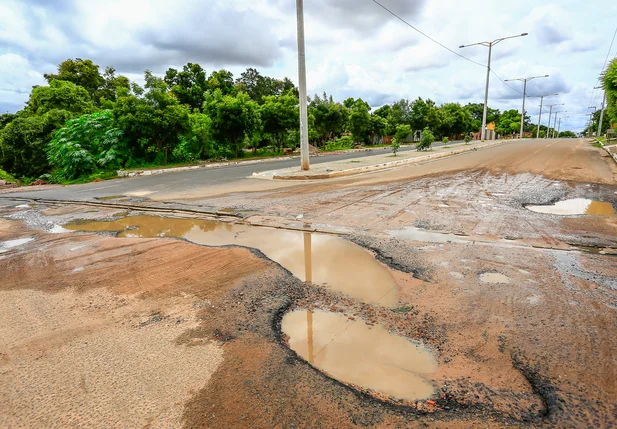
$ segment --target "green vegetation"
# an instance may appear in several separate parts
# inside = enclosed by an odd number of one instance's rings
[[[76,58],[61,62],[56,73],[44,75],[48,84],[34,88],[24,108],[20,112],[0,114],[0,168],[27,183],[41,177],[53,182],[72,183],[114,177],[117,169],[136,169],[193,163],[203,160],[254,158],[278,155],[299,146],[299,108],[298,91],[289,78],[278,79],[261,75],[256,69],[249,68],[236,79],[227,69],[208,73],[198,64],[188,63],[179,70],[170,67],[161,78],[146,70],[143,87],[116,73],[111,66],[102,71],[91,60]],[[419,130],[425,130],[417,147],[421,150],[429,150],[435,138],[459,138],[480,128],[484,105],[449,103],[439,106],[430,99],[400,100],[372,111],[370,104],[361,99],[349,98],[340,103],[325,93],[309,98],[309,142],[325,151],[350,149],[358,144],[380,146],[385,136],[394,136],[392,150],[395,155],[401,145]],[[501,112],[488,108],[488,121],[497,123],[498,132],[509,133],[519,128],[516,111]],[[532,129],[526,118],[526,128]]]
[[[607,103],[605,121],[606,125],[606,129],[617,127],[617,59],[613,59],[602,78],[603,86],[606,92]]]
[[[10,174],[0,169],[0,180],[2,180],[13,183],[17,183],[18,181],[17,179]]]
[[[472,140],[472,136],[470,135],[466,135],[464,139],[465,144],[469,144]]]
[[[445,148],[449,147],[447,146],[450,141],[448,137],[444,137],[442,141],[443,141],[444,145],[444,147],[447,147]]]
[[[420,151],[430,150],[435,139],[434,135],[433,134],[428,127],[426,127],[423,132],[420,141],[416,146],[417,150]]]

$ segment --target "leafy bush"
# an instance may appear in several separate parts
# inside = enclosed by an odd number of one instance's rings
[[[422,133],[422,136],[420,141],[416,146],[417,150],[420,151],[428,150],[431,148],[435,138],[433,134],[429,129],[427,126]]]
[[[471,135],[466,135],[464,139],[465,143],[465,144],[469,144],[472,140],[472,139]]]
[[[352,148],[354,144],[354,139],[350,136],[343,136],[335,140],[328,142],[325,147],[325,151],[329,151],[346,150]]]
[[[112,170],[123,166],[128,157],[128,149],[121,130],[113,127],[113,114],[109,109],[91,114],[81,116],[74,120],[68,121],[65,127],[58,130],[46,149],[49,163],[58,169],[55,173],[59,178],[71,180],[81,176],[86,176],[100,170]]]
[[[444,146],[447,147],[447,146],[450,141],[448,137],[444,137],[443,140]]]

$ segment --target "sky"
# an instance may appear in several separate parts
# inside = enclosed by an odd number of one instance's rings
[[[349,97],[362,98],[375,107],[401,99],[430,98],[439,104],[449,102],[484,102],[488,48],[481,46],[458,49],[460,45],[486,41],[527,32],[529,36],[505,40],[493,47],[489,107],[502,109],[522,109],[522,83],[516,81],[505,84],[499,80],[551,75],[528,81],[526,111],[535,124],[538,119],[540,94],[560,94],[545,99],[545,105],[564,103],[554,108],[563,119],[561,129],[582,130],[585,126],[589,106],[601,106],[602,92],[594,89],[606,59],[617,55],[617,40],[609,54],[609,48],[616,26],[617,2],[606,0],[562,0],[558,1],[524,0],[507,3],[495,0],[379,0],[383,5],[430,37],[479,65],[458,56],[420,34],[387,12],[372,0],[305,0],[305,26],[308,93],[313,94],[326,92],[341,101]],[[101,2],[86,0],[0,0],[0,112],[14,112],[22,108],[33,86],[45,84],[44,74],[54,72],[60,62],[69,58],[90,58],[103,69],[109,65],[136,82],[143,82],[143,72],[148,69],[161,76],[169,67],[180,68],[188,62],[199,63],[209,72],[223,68],[231,70],[237,78],[248,67],[255,67],[263,74],[279,78],[288,77],[297,82],[296,2],[292,0],[108,0]],[[545,109],[542,122],[546,125],[549,111]]]

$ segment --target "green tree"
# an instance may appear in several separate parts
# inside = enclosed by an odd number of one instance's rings
[[[370,127],[371,131],[370,132],[372,139],[372,144],[376,144],[377,139],[386,136],[386,131],[388,127],[388,122],[384,117],[377,115],[375,111],[370,117]]]
[[[507,135],[511,135],[515,133],[520,131],[521,116],[519,112],[515,109],[511,109],[503,112],[500,117],[499,121],[496,125],[496,132],[503,136]]]
[[[421,141],[417,143],[416,147],[418,151],[422,151],[431,149],[433,143],[435,139],[433,134],[429,129],[427,126],[423,131],[422,136],[420,140]]]
[[[101,87],[105,84],[105,80],[99,70],[99,66],[93,63],[92,60],[78,58],[74,59],[68,59],[59,64],[57,74],[45,74],[44,77],[50,83],[55,80],[71,82],[85,89],[93,100],[97,99],[97,93]]]
[[[482,124],[484,104],[480,103],[469,103],[463,108],[469,112],[472,120],[471,127],[470,131],[474,131],[476,132],[480,130]],[[497,124],[499,121],[500,111],[497,109],[493,109],[489,107],[487,109],[487,124],[494,122]]]
[[[115,122],[130,142],[131,156],[146,161],[160,163],[167,163],[168,157],[179,142],[179,137],[187,132],[189,128],[189,116],[190,110],[188,106],[180,104],[174,95],[168,90],[167,86],[163,80],[153,75],[150,71],[145,71],[146,91],[143,97],[125,93],[117,99],[113,109]]]
[[[111,110],[105,110],[100,112],[81,116],[73,120],[69,120],[64,127],[57,131],[46,149],[49,163],[58,169],[56,174],[63,179],[73,179],[93,173],[98,170],[107,170],[116,169],[123,166],[128,157],[128,150],[126,142],[122,137],[123,133],[120,129],[115,128],[113,124],[113,114]]]
[[[603,87],[606,92],[607,102],[607,108],[606,112],[607,116],[607,121],[612,125],[617,124],[617,59],[613,59],[607,68],[602,78]]]
[[[392,144],[392,150],[395,157],[402,143],[408,138],[412,131],[410,126],[407,124],[402,125],[397,125],[396,132]]]
[[[221,91],[222,95],[234,95],[238,92],[234,82],[233,74],[225,69],[221,69],[221,70],[213,72],[210,76],[208,80],[208,85],[209,91],[213,93],[217,90]]]
[[[209,89],[207,76],[205,70],[198,64],[188,63],[183,66],[182,72],[170,67],[165,74],[164,81],[171,90],[172,94],[177,98],[180,103],[189,106],[191,110],[197,109],[202,110],[205,99],[204,93]]]
[[[455,136],[471,130],[472,126],[472,120],[470,112],[467,110],[462,108],[459,103],[449,103],[444,105],[440,108],[442,120],[440,131],[443,136]]]
[[[95,108],[88,93],[85,89],[70,82],[53,80],[49,85],[34,88],[24,110],[17,113],[12,121],[7,124],[0,132],[0,166],[6,171],[18,177],[37,177],[49,171],[50,167],[48,163],[45,150],[55,131],[63,126],[68,120],[84,114],[93,112]]]
[[[264,132],[273,136],[277,144],[279,151],[282,151],[286,136],[289,130],[299,128],[299,101],[291,92],[280,96],[267,96],[263,99],[264,103],[259,110]]]
[[[240,91],[247,93],[251,99],[260,104],[264,102],[264,97],[274,96],[278,96],[290,91],[298,98],[298,92],[292,81],[287,78],[281,80],[261,75],[255,68],[249,68],[236,80],[236,88]]]
[[[368,135],[371,128],[371,118],[369,113],[370,109],[369,104],[360,99],[359,99],[354,102],[349,119],[349,127],[355,142],[364,142],[368,140]]]
[[[204,106],[204,110],[210,117],[212,121],[214,136],[228,143],[233,149],[236,157],[239,157],[240,151],[244,143],[245,136],[249,136],[259,128],[260,124],[259,106],[245,93],[240,93],[235,96],[223,95],[222,90],[217,90],[212,94],[208,94]]]
[[[309,118],[309,134],[314,133],[313,140],[319,140],[322,144],[326,141],[343,132],[349,115],[349,110],[342,105],[334,102],[331,96],[329,98],[325,92],[322,98],[316,95],[310,100],[309,107],[309,113],[312,118]]]

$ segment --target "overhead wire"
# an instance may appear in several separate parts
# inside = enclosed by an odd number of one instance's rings
[[[599,76],[597,80],[596,84],[600,82],[602,73],[604,72],[614,44],[615,40],[617,36],[617,27],[616,25],[615,31],[613,35],[611,43],[607,52],[607,54],[603,65]],[[595,94],[596,90],[595,85],[592,91],[592,93],[589,104],[587,105],[591,106],[595,99]],[[614,56],[617,57],[617,51]]]
[[[476,65],[480,66],[484,68],[489,67],[485,64],[483,64],[469,58],[455,51],[433,38],[416,27],[376,0],[371,0],[376,4],[396,18],[400,21],[420,34],[446,50],[463,59]],[[512,90],[521,94],[524,93],[509,85],[496,73],[490,67],[490,72],[494,75],[506,86]]]

